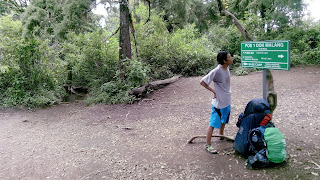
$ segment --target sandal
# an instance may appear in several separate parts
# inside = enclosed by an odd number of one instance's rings
[[[213,154],[217,154],[219,152],[215,151],[217,150],[215,149],[210,145],[205,145],[205,147],[208,152]]]

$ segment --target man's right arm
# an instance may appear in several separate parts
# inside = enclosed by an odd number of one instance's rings
[[[201,80],[200,83],[203,87],[210,91],[214,94],[214,98],[216,98],[216,94],[215,90],[205,83],[204,80]]]

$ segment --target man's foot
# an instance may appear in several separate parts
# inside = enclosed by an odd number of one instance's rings
[[[205,145],[205,147],[208,152],[213,154],[217,154],[218,152],[210,145]]]

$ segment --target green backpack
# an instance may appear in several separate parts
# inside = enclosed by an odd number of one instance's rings
[[[266,141],[268,153],[267,156],[269,161],[276,163],[281,163],[285,160],[287,155],[286,146],[286,141],[283,135],[280,131],[280,130],[274,127],[269,127],[265,129],[264,136],[264,140]]]

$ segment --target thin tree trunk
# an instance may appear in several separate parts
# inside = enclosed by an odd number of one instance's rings
[[[124,79],[125,75],[124,74],[125,70],[124,69],[123,62],[126,58],[130,59],[132,58],[131,49],[130,37],[129,24],[130,17],[128,4],[128,0],[121,0],[120,5],[120,31],[119,50],[119,64],[120,78],[123,79]]]

